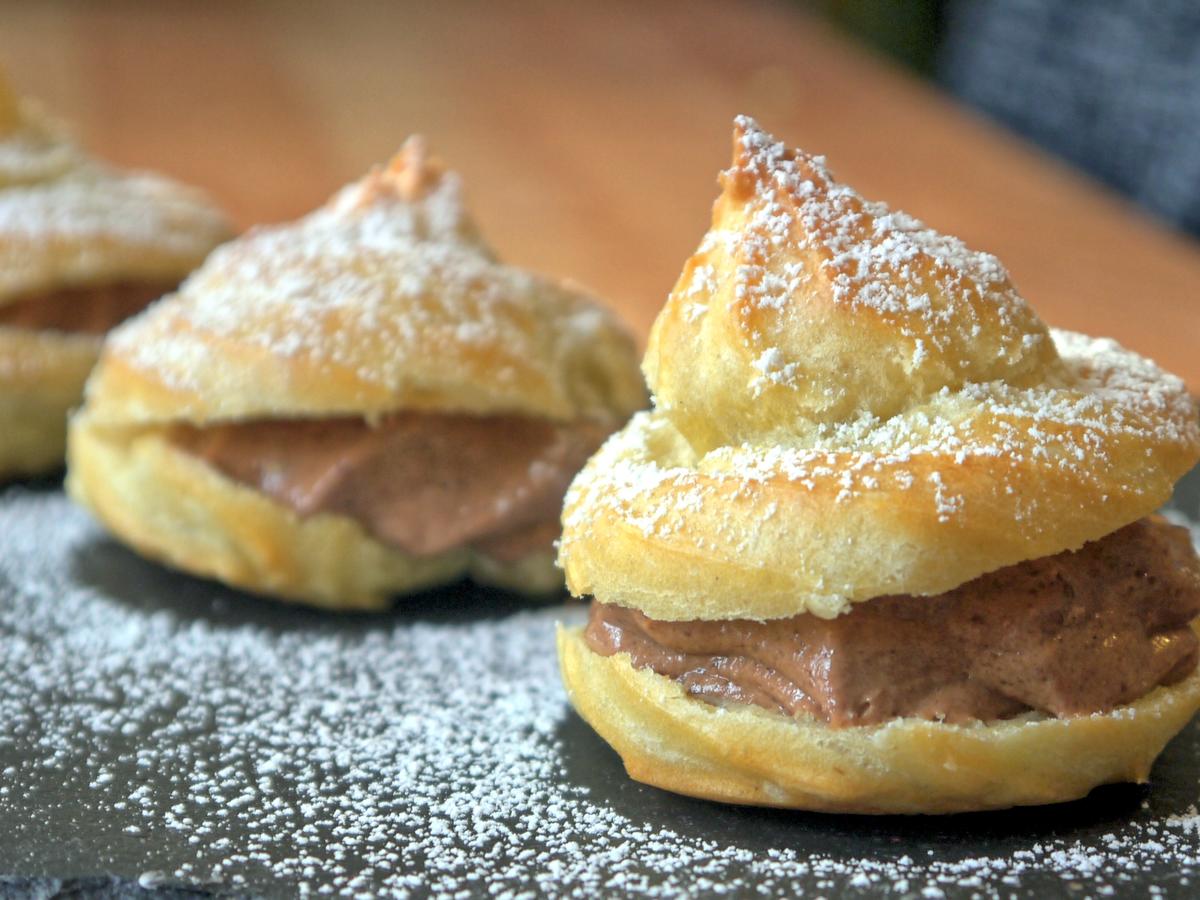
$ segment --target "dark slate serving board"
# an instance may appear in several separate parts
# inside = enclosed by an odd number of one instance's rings
[[[1085,800],[1055,807],[943,818],[858,818],[727,807],[666,794],[627,780],[615,755],[568,709],[558,682],[552,639],[555,619],[579,620],[580,607],[532,608],[509,596],[464,585],[405,601],[386,616],[334,616],[268,603],[146,563],[108,539],[51,484],[9,486],[0,496],[0,896],[183,897],[344,893],[457,896],[563,894],[1004,896],[1151,894],[1186,896],[1200,892],[1200,728],[1193,724],[1165,751],[1149,785],[1100,788]],[[1173,506],[1200,521],[1199,469],[1181,484]]]

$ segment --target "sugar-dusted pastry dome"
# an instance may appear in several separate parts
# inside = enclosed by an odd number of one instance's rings
[[[573,593],[637,608],[656,619],[768,619],[806,611],[829,617],[881,594],[937,594],[1002,566],[1078,547],[1152,512],[1169,497],[1175,481],[1200,458],[1200,427],[1182,381],[1110,341],[1048,330],[1017,292],[999,261],[839,185],[820,159],[786,149],[744,117],[735,126],[733,167],[724,173],[712,225],[656,322],[643,366],[657,404],[610,440],[577,479],[566,501],[560,558]]]
[[[257,229],[218,250],[173,296],[114,333],[88,395],[93,421],[127,424],[180,420],[196,423],[235,418],[329,415],[374,415],[397,409],[526,414],[563,421],[581,417],[621,421],[645,398],[628,339],[613,318],[573,287],[497,261],[463,207],[459,180],[413,138],[389,164],[339,192],[325,206],[294,223]]]
[[[459,179],[412,138],[389,165],[375,169],[296,222],[256,229],[220,248],[176,291],[111,334],[69,433],[67,489],[145,555],[266,595],[340,609],[385,608],[393,597],[465,577],[535,595],[555,594],[563,585],[553,555],[563,492],[593,451],[646,400],[634,343],[611,312],[571,285],[500,263],[482,239],[463,205]]]
[[[0,72],[0,306],[41,291],[126,281],[177,280],[202,261],[211,248],[229,235],[228,221],[201,192],[160,176],[114,169],[86,156],[56,123],[31,102],[17,98]]]

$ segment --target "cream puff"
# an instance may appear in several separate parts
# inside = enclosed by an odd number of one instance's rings
[[[204,195],[159,176],[115,170],[87,158],[35,104],[16,98],[0,72],[0,478],[43,473],[63,465],[68,410],[79,403],[86,378],[97,357],[103,333],[172,289],[230,232],[228,222]]]
[[[572,477],[605,438],[646,402],[633,343],[612,315],[577,288],[498,262],[463,208],[459,180],[414,139],[387,165],[342,190],[322,208],[294,223],[257,229],[218,250],[177,292],[112,333],[70,429],[68,490],[122,539],[146,556],[259,594],[337,609],[379,609],[393,596],[469,576],[478,581],[534,594],[561,590],[562,576],[553,566],[562,497]]]
[[[822,159],[787,148],[741,117],[710,230],[686,266],[654,326],[643,366],[655,404],[611,438],[574,481],[566,498],[559,558],[572,594],[593,600],[587,627],[559,631],[562,675],[575,709],[617,750],[632,778],[673,791],[728,802],[858,813],[943,813],[1065,801],[1110,781],[1144,781],[1156,756],[1200,706],[1196,618],[1200,611],[1200,564],[1187,534],[1152,515],[1200,455],[1200,425],[1182,382],[1112,341],[1048,329],[1016,290],[1000,262],[836,182]]]

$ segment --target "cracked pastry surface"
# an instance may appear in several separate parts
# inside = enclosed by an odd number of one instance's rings
[[[1067,800],[1109,780],[1144,780],[1155,755],[1200,703],[1195,665],[1196,560],[1193,548],[1148,519],[1200,455],[1200,427],[1182,382],[1113,342],[1048,329],[1016,290],[1000,261],[840,185],[821,158],[790,150],[741,116],[711,226],[655,322],[643,366],[655,403],[605,443],[567,492],[559,557],[573,595],[595,599],[591,628],[559,635],[564,678],[576,708],[620,752],[631,775],[669,789],[738,802],[869,812],[937,812]],[[1054,691],[1074,647],[1098,692]],[[1101,576],[1080,569],[1088,560],[1140,559]],[[897,683],[937,673],[942,683],[926,682],[906,698]],[[938,654],[949,635],[974,647],[967,655]],[[1130,712],[1144,702],[1173,710],[1155,719]],[[838,700],[876,703],[869,714],[845,712]],[[918,744],[933,754],[920,771],[909,764]],[[1106,657],[1130,663],[1102,673]],[[1151,627],[1166,606],[1168,627]]]
[[[262,594],[336,608],[376,608],[391,596],[470,575],[477,580],[538,594],[562,587],[552,556],[562,495],[571,477],[608,434],[646,402],[632,342],[610,314],[575,287],[498,262],[462,206],[459,180],[413,138],[387,167],[375,170],[296,223],[254,230],[219,250],[174,294],[112,333],[72,429],[69,488],[116,532],[148,555]],[[124,474],[104,480],[101,459]]]
[[[0,477],[35,474],[61,466],[64,454],[67,410],[80,401],[84,381],[98,354],[101,334],[176,286],[230,231],[224,216],[202,194],[162,177],[110,168],[88,157],[33,102],[18,99],[0,72],[0,425]]]

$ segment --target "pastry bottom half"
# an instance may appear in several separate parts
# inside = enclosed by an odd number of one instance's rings
[[[69,437],[67,491],[92,512],[117,536],[144,555],[168,565],[262,595],[337,610],[373,610],[386,608],[395,595],[418,591],[468,575],[475,581],[534,595],[553,593],[561,588],[562,576],[554,566],[551,547],[511,562],[499,562],[466,547],[427,557],[410,556],[373,539],[356,521],[344,516],[323,513],[304,518],[263,494],[232,481],[196,457],[170,444],[162,430],[101,428],[83,414],[72,420]]]
[[[68,412],[81,401],[84,384],[99,352],[100,339],[92,336],[7,328],[0,327],[0,479],[43,474],[61,467],[64,459]]]
[[[874,726],[835,728],[815,719],[788,716],[745,704],[717,706],[690,697],[679,682],[650,670],[633,668],[627,652],[604,657],[588,648],[581,628],[558,629],[559,664],[570,700],[581,716],[618,752],[631,778],[669,791],[724,802],[847,813],[951,813],[1054,803],[1080,798],[1100,784],[1145,780],[1162,749],[1200,707],[1200,669],[1174,685],[1156,688],[1138,700],[1107,713],[1055,718],[1033,713],[996,722],[955,725],[915,718],[894,719]]]

